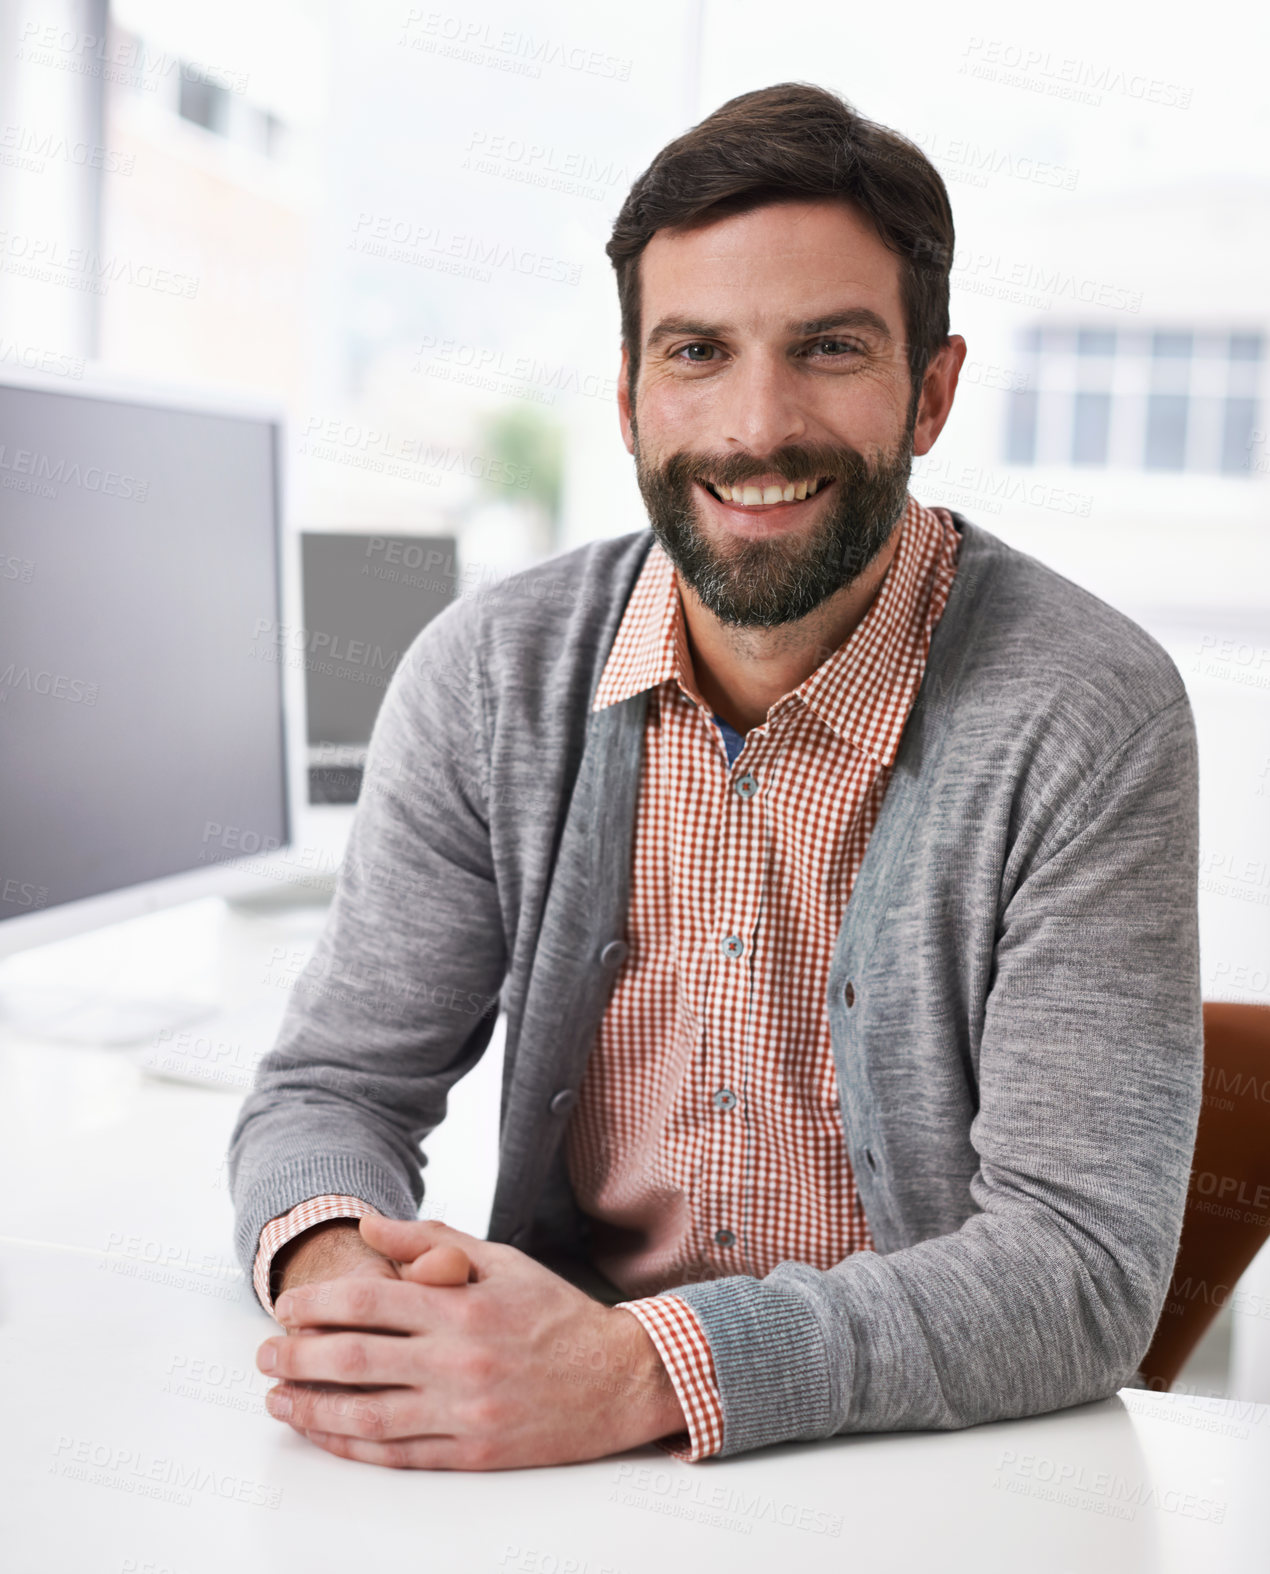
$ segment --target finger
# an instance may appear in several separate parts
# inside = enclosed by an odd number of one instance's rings
[[[420,1371],[421,1341],[400,1338],[395,1335],[340,1331],[312,1337],[287,1337],[265,1341],[257,1355],[258,1370],[278,1379],[305,1382],[327,1382],[356,1385],[417,1385],[424,1374]]]
[[[409,1333],[426,1332],[436,1320],[431,1297],[419,1294],[422,1281],[414,1282],[344,1278],[302,1286],[282,1297],[279,1320],[299,1338],[318,1330],[341,1327],[367,1331],[379,1330]]]
[[[398,1262],[413,1261],[423,1252],[441,1245],[454,1245],[466,1252],[471,1263],[479,1270],[483,1268],[491,1248],[489,1243],[452,1228],[438,1220],[393,1220],[377,1215],[366,1215],[359,1222],[364,1239],[373,1249]]]
[[[381,1442],[312,1430],[303,1434],[314,1444],[328,1452],[346,1459],[398,1469],[469,1470],[493,1467],[477,1462],[477,1456],[469,1454],[457,1438],[444,1436],[425,1436]]]
[[[417,1390],[392,1388],[342,1389],[316,1389],[285,1383],[271,1389],[265,1397],[268,1414],[302,1432],[312,1429],[372,1440],[388,1440],[425,1434],[440,1418],[437,1405]]]
[[[473,1267],[466,1253],[458,1246],[438,1245],[422,1253],[411,1262],[405,1264],[401,1270],[402,1278],[417,1284],[459,1286],[466,1286],[473,1273]]]

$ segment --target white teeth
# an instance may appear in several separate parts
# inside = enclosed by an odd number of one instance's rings
[[[787,483],[782,486],[769,485],[761,488],[754,485],[740,486],[733,488],[717,482],[709,484],[723,501],[743,506],[762,506],[805,499],[815,495],[821,484],[819,480],[801,480],[795,483]]]

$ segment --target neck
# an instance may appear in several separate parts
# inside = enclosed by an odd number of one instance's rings
[[[797,622],[771,627],[738,627],[722,623],[680,579],[679,590],[696,685],[708,705],[741,734],[765,722],[770,706],[803,682],[846,641],[871,607],[896,551],[900,533],[897,528],[876,558],[857,579]]]

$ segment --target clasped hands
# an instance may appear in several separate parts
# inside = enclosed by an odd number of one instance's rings
[[[684,1430],[684,1415],[662,1361],[640,1321],[628,1311],[606,1307],[516,1248],[487,1242],[431,1220],[401,1221],[370,1214],[359,1221],[360,1240],[371,1249],[351,1272],[286,1288],[274,1310],[287,1333],[265,1340],[257,1354],[258,1369],[281,1380],[265,1398],[269,1412],[324,1449],[341,1457],[398,1468],[481,1470],[551,1465],[603,1457]]]

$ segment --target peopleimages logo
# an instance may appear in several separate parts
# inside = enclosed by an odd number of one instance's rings
[[[136,1495],[164,1498],[190,1507],[193,1492],[201,1492],[249,1506],[276,1508],[281,1504],[283,1489],[195,1462],[157,1455],[102,1440],[59,1434],[50,1467],[51,1472],[108,1486]]]
[[[105,295],[110,285],[121,281],[135,287],[190,299],[197,296],[200,278],[126,256],[114,255],[105,257],[85,247],[65,247],[59,238],[29,235],[0,228],[0,267],[13,274],[55,283],[97,294]]]
[[[1118,95],[1138,102],[1179,109],[1190,108],[1192,87],[1151,77],[1142,72],[1071,56],[1055,56],[1046,48],[974,35],[967,41],[957,73],[1098,107],[1106,94]]]
[[[116,150],[81,141],[70,141],[54,132],[40,132],[26,126],[10,124],[0,128],[0,162],[35,173],[42,173],[48,162],[61,162],[111,173],[131,176],[135,166],[135,154],[124,154]]]
[[[11,662],[0,671],[0,703],[6,701],[11,691],[23,691],[70,702],[94,706],[98,700],[99,685],[65,674],[55,673],[47,669],[34,669]]]
[[[78,487],[82,490],[131,501],[146,501],[150,483],[125,473],[93,465],[82,466],[78,462],[52,456],[28,448],[16,448],[0,443],[0,473],[29,477],[34,481]]]
[[[406,15],[399,45],[539,79],[544,65],[621,82],[629,81],[634,60],[548,36],[539,36],[465,17],[413,7]]]

